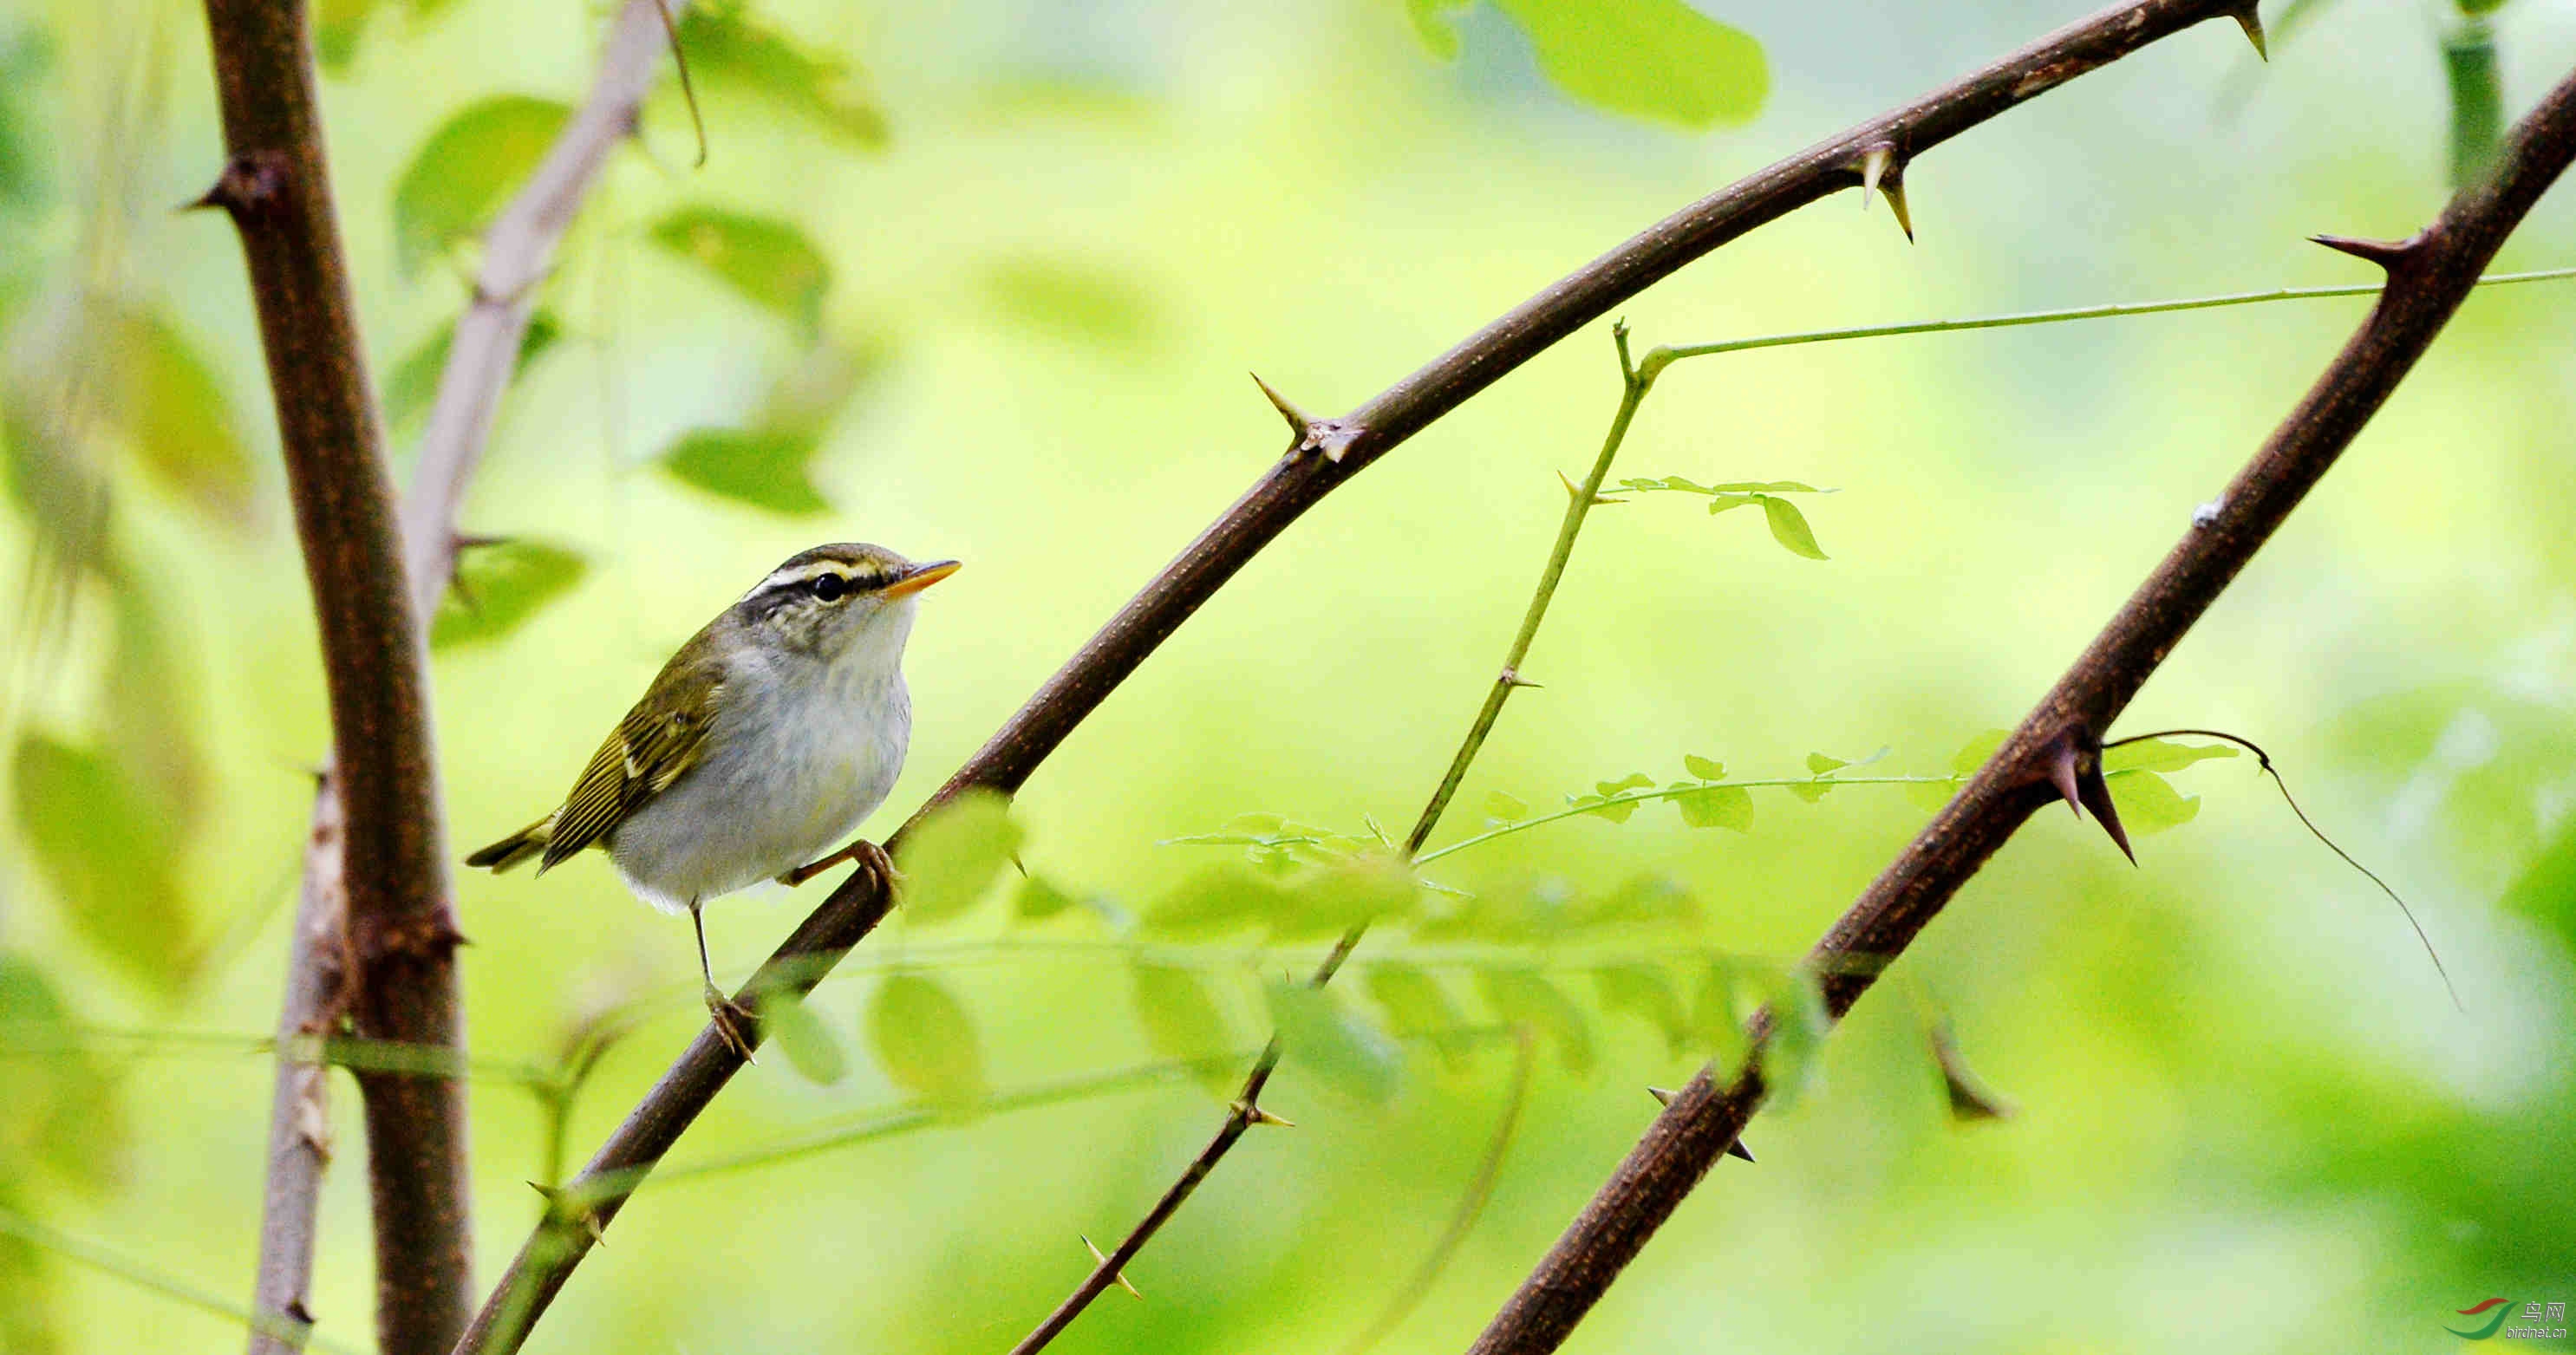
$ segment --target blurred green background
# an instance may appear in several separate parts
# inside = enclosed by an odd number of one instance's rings
[[[668,80],[576,228],[541,299],[553,338],[511,394],[461,528],[561,548],[500,559],[573,584],[513,628],[504,571],[436,660],[437,723],[457,855],[549,806],[666,654],[783,555],[836,538],[969,562],[926,602],[909,661],[919,723],[884,833],[1275,455],[1282,436],[1247,367],[1314,410],[1347,409],[1551,280],[1695,196],[2080,16],[2082,5],[1707,4],[1760,45],[1760,62],[1624,80],[1533,2],[1412,16],[1391,0],[1240,6],[765,3],[716,18],[815,65],[701,70],[708,163]],[[2317,820],[2411,899],[2460,987],[2460,1012],[2389,902],[2306,836],[2245,758],[2174,774],[2201,812],[2127,863],[2066,815],[2038,817],[1831,1041],[1805,1095],[1756,1125],[1578,1333],[1573,1350],[2433,1350],[2480,1299],[2576,1300],[2576,472],[2576,289],[2549,282],[2477,295],[2342,466],[2149,685],[2122,729],[2218,725],[2266,743]],[[0,285],[11,501],[0,535],[21,587],[6,653],[9,833],[0,846],[0,1210],[232,1304],[250,1290],[278,992],[310,785],[329,740],[315,645],[238,245],[220,216],[180,213],[221,160],[201,17],[182,3],[13,1],[0,14]],[[2364,312],[2351,300],[1702,358],[1664,376],[1618,473],[1801,482],[1826,563],[1779,550],[1755,519],[1659,494],[1596,513],[1506,716],[1436,843],[1468,835],[1493,790],[1539,805],[1701,753],[1742,777],[1802,776],[1809,751],[1940,776],[1962,743],[2019,717],[2279,418]],[[1253,812],[1400,833],[1440,775],[1501,654],[1618,389],[1606,325],[1592,327],[1437,425],[1311,513],[1180,632],[1049,761],[1018,801],[1030,869],[1100,906],[1017,922],[1000,894],[957,922],[889,922],[811,1004],[849,1067],[826,1084],[773,1057],[735,1081],[672,1161],[750,1150],[907,1102],[862,1032],[890,972],[953,996],[995,1092],[1155,1062],[1118,924],[1212,858],[1162,841]],[[2305,234],[2405,235],[2437,211],[2462,148],[2458,14],[2347,2],[2278,23],[2268,67],[2225,22],[2204,25],[1926,155],[1907,176],[1919,245],[1847,194],[1757,233],[1626,306],[1640,346],[1993,311],[2369,280]],[[988,1352],[1017,1340],[1140,1213],[1221,1118],[1221,1095],[1172,1079],[645,1190],[542,1325],[531,1350]],[[1751,833],[1691,830],[1666,807],[1539,828],[1441,863],[1439,880],[1496,899],[1599,897],[1640,876],[1679,882],[1699,921],[1463,950],[1432,968],[1468,1026],[1491,1027],[1477,968],[1543,972],[1589,1032],[1589,1068],[1546,1043],[1482,1219],[1381,1351],[1460,1349],[1698,1061],[1602,998],[1582,968],[1602,955],[1794,957],[1925,819],[1900,789],[1852,786],[1814,803],[1759,790]],[[1512,1042],[1488,1037],[1449,1061],[1417,1041],[1382,1104],[1290,1064],[1266,1102],[1300,1127],[1252,1136],[1131,1271],[1057,1350],[1339,1349],[1394,1297],[1449,1223],[1515,1092]],[[547,116],[506,111],[445,165],[422,152],[458,114],[499,95],[577,102],[595,62],[597,5],[328,2],[330,149],[363,321],[405,477],[433,345],[464,300],[472,240]],[[687,936],[588,857],[542,880],[457,873],[475,1086],[478,1253],[488,1282],[535,1219],[547,1124],[508,1066],[549,1060],[586,1016],[641,1003],[570,1115],[578,1161],[699,1024]],[[224,1348],[239,1324],[77,1258],[0,1232],[0,1347],[69,1351]],[[342,1082],[315,1309],[324,1338],[366,1347],[371,1283],[355,1102]],[[1245,935],[1177,950],[1245,1048],[1264,1034],[1261,987],[1321,950]],[[2576,10],[2525,0],[2483,30],[2510,119],[2576,59]],[[743,975],[821,894],[821,884],[710,910],[718,974]],[[1922,1035],[1937,1020],[2015,1114],[1954,1126]],[[2561,189],[2504,251],[2503,269],[2576,263],[2576,213]],[[1396,929],[1361,958],[1443,955]]]

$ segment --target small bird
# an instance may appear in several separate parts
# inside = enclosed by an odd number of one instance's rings
[[[591,845],[602,846],[625,883],[644,901],[667,912],[688,911],[695,927],[707,1005],[722,1038],[747,1059],[750,1049],[736,1020],[749,1015],[712,981],[700,909],[707,900],[771,878],[791,887],[845,860],[862,860],[893,878],[881,848],[860,839],[832,852],[889,795],[907,753],[912,709],[900,662],[915,616],[917,593],[961,568],[953,559],[917,564],[877,545],[838,542],[791,556],[681,647],[594,755],[561,806],[529,826],[467,857],[466,865],[504,871],[536,856],[540,874]]]

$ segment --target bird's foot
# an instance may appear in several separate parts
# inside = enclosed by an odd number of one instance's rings
[[[751,1011],[731,999],[710,982],[703,988],[703,995],[713,1026],[724,1043],[747,1064],[755,1062],[752,1046],[746,1036],[745,1024],[755,1019]]]
[[[791,870],[777,877],[778,883],[792,888],[837,865],[847,862],[856,862],[866,869],[874,872],[890,886],[899,878],[888,855],[881,846],[865,839],[856,839],[848,845],[826,857]]]

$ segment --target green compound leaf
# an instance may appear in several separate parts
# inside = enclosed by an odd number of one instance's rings
[[[1542,71],[1569,96],[1609,112],[1696,130],[1749,121],[1761,108],[1768,91],[1768,69],[1760,43],[1742,31],[1716,21],[1681,0],[1496,0],[1497,6],[1529,35]],[[1426,35],[1440,22],[1415,5],[1416,29]]]
[[[450,117],[417,151],[396,184],[393,208],[398,268],[408,276],[459,239],[477,232],[542,159],[569,118],[570,110],[559,102],[512,94],[481,101]]]
[[[1828,558],[1818,544],[1809,525],[1800,510],[1788,500],[1763,494],[1760,499],[1770,531],[1778,543],[1793,553],[1810,559],[1823,560]]]
[[[669,251],[704,268],[754,304],[794,322],[810,336],[819,330],[823,301],[830,284],[830,264],[799,227],[787,222],[708,206],[690,206],[668,213],[651,228],[650,238]]]
[[[1479,994],[1504,1023],[1528,1027],[1551,1042],[1564,1066],[1578,1075],[1589,1074],[1596,1061],[1591,1029],[1580,1008],[1565,993],[1532,969],[1483,969],[1475,975]]]
[[[1661,967],[1647,964],[1621,964],[1594,969],[1592,976],[1604,1011],[1638,1016],[1664,1035],[1670,1054],[1680,1056],[1691,1044],[1692,1020],[1669,976]]]
[[[831,505],[811,479],[809,465],[819,446],[814,433],[788,430],[700,428],[687,433],[657,459],[665,471],[683,483],[727,499],[786,516],[808,516],[829,511]]]
[[[2177,827],[2195,818],[2201,805],[2200,797],[2182,797],[2165,778],[2154,772],[2136,771],[2109,777],[2107,782],[2122,823],[2132,835],[2146,835]]]
[[[433,649],[497,640],[513,632],[546,606],[574,589],[586,575],[586,559],[570,548],[540,540],[519,539],[468,549],[460,554],[455,575],[433,618],[430,636]]]
[[[1686,824],[1695,828],[1718,827],[1749,835],[1753,824],[1754,806],[1749,792],[1742,787],[1714,786],[1692,789],[1685,783],[1675,783],[1672,789],[1683,792],[1674,796],[1672,801]]]
[[[888,1078],[902,1090],[952,1112],[971,1109],[988,1091],[976,1029],[961,1003],[941,985],[917,973],[895,973],[886,978],[873,997],[867,1019],[868,1045]]]
[[[848,1074],[847,1056],[827,1024],[811,1010],[805,999],[784,989],[764,995],[759,1004],[759,1016],[764,1031],[795,1073],[820,1086],[837,1083]]]
[[[1009,798],[988,788],[970,789],[936,810],[900,842],[894,860],[902,879],[898,887],[899,902],[916,922],[937,922],[963,914],[982,898],[994,879],[1012,860],[1024,837],[1021,828],[1009,816]]]
[[[1198,976],[1185,968],[1141,963],[1133,969],[1133,1000],[1149,1048],[1159,1057],[1170,1060],[1212,1060],[1231,1050],[1231,1035],[1221,1006]],[[1220,1093],[1233,1082],[1235,1072],[1211,1063],[1198,1072],[1198,1079]]]
[[[1391,1099],[1399,1086],[1402,1050],[1394,1041],[1338,1002],[1330,992],[1298,983],[1275,980],[1268,988],[1269,1006],[1287,1061],[1311,1073],[1327,1085],[1363,1101],[1381,1104]]]

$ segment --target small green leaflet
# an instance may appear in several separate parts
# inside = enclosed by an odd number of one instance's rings
[[[2132,835],[2147,835],[2176,827],[2195,818],[2201,805],[2200,797],[2182,797],[2164,777],[2154,772],[2131,771],[2107,776],[2106,780],[2122,823]]]
[[[1654,784],[1652,779],[1643,773],[1633,773],[1616,782],[1596,782],[1596,794],[1587,796],[1569,796],[1568,804],[1575,807],[1590,807],[1590,812],[1616,823],[1624,823],[1636,811],[1636,801],[1612,802],[1613,798],[1631,790],[1650,788]]]
[[[1688,783],[1676,782],[1670,789],[1679,792],[1672,799],[1686,825],[1696,828],[1718,827],[1749,834],[1753,823],[1754,807],[1750,793],[1742,787],[1716,786],[1693,788]]]
[[[740,0],[704,0],[690,6],[678,25],[679,41],[696,76],[711,88],[730,85],[758,95],[850,143],[867,148],[881,147],[887,140],[886,116],[854,73],[838,58],[809,48],[751,17]],[[708,116],[714,122],[725,105],[717,103]]]
[[[1415,966],[1393,961],[1368,964],[1362,982],[1364,993],[1386,1013],[1388,1029],[1401,1038],[1421,1038],[1453,1033],[1463,1028],[1464,1018],[1437,981]]]
[[[1811,775],[1821,776],[1851,765],[1849,761],[1818,752],[1812,752],[1806,756],[1805,763]]]
[[[1268,987],[1269,1007],[1288,1061],[1342,1092],[1373,1104],[1391,1100],[1399,1084],[1402,1048],[1336,1000],[1331,992],[1299,983],[1276,981]]]
[[[1630,478],[1622,481],[1620,489],[1629,492],[1681,492],[1709,497],[1708,512],[1713,516],[1735,508],[1758,505],[1763,509],[1769,530],[1780,545],[1801,557],[1819,560],[1827,559],[1801,510],[1780,495],[1795,493],[1833,493],[1796,481],[1734,482],[1705,486],[1679,476]]]
[[[824,297],[830,282],[830,264],[795,224],[703,205],[679,208],[665,215],[650,229],[650,238],[664,248],[701,266],[752,303],[797,323],[809,336],[819,329]]]
[[[1141,963],[1133,969],[1133,1001],[1149,1047],[1159,1057],[1172,1060],[1211,1060],[1229,1051],[1231,1038],[1221,1006],[1196,974],[1180,967]],[[1232,1083],[1237,1072],[1211,1063],[1198,1074],[1199,1079],[1217,1091]]]
[[[1310,871],[1283,890],[1269,922],[1273,941],[1335,936],[1387,916],[1411,913],[1417,896],[1417,883],[1408,865],[1390,851],[1374,850],[1357,854],[1349,860]]]
[[[1692,1023],[1668,974],[1658,966],[1643,964],[1604,966],[1593,971],[1593,980],[1603,1009],[1610,1012],[1633,1015],[1647,1022],[1664,1036],[1670,1053],[1677,1057],[1689,1047]]]
[[[138,461],[157,481],[224,526],[239,528],[248,525],[254,488],[253,458],[241,438],[225,388],[216,373],[175,325],[155,312],[131,306],[104,305],[94,317],[104,332],[96,336],[97,351],[109,359],[98,374],[106,379],[96,407],[98,417],[121,434]]]
[[[759,1020],[771,1043],[799,1075],[820,1086],[839,1082],[847,1073],[847,1056],[826,1023],[811,1010],[804,998],[784,989],[765,993],[759,1003]]]
[[[987,1091],[978,1036],[964,1008],[945,988],[919,973],[890,974],[877,989],[866,1019],[869,1046],[888,1079],[904,1091],[951,1111],[969,1110]]]
[[[1578,1075],[1589,1074],[1596,1060],[1590,1027],[1579,1006],[1535,970],[1515,969],[1482,969],[1476,975],[1479,995],[1504,1023],[1528,1028],[1549,1041],[1564,1066]]]
[[[1494,790],[1485,799],[1485,813],[1489,822],[1497,825],[1516,822],[1529,816],[1529,808],[1526,803],[1504,792]]]
[[[1022,841],[1022,831],[1008,815],[1008,798],[990,789],[972,788],[938,809],[899,842],[894,861],[903,878],[899,888],[899,902],[916,922],[934,922],[958,916],[978,902],[997,874],[1008,865]]]
[[[1715,20],[1681,0],[1496,0],[1497,6],[1527,33],[1542,72],[1570,97],[1609,112],[1697,131],[1749,121],[1760,111],[1768,92],[1769,75],[1762,47],[1751,35]]]
[[[2239,756],[2239,749],[2229,744],[2185,745],[2156,737],[2104,750],[2102,764],[2106,775],[2129,770],[2164,772],[2179,770],[2204,760]]]
[[[1141,923],[1148,932],[1183,938],[1202,938],[1236,933],[1267,921],[1279,911],[1280,887],[1244,866],[1231,864],[1201,870],[1146,908]]]
[[[812,481],[809,465],[819,446],[814,433],[790,430],[699,428],[684,435],[657,458],[664,470],[678,480],[709,493],[784,516],[805,516],[827,512],[832,506]]]
[[[125,767],[106,753],[61,742],[39,731],[28,731],[18,742],[13,771],[19,830],[61,903],[58,913],[99,954],[164,995],[181,990],[202,954],[177,869],[182,844],[178,829]]]
[[[1725,767],[1721,762],[1694,754],[1688,754],[1683,759],[1687,771],[1693,776],[1703,781],[1718,781],[1724,779]]]
[[[1788,500],[1766,495],[1760,497],[1770,531],[1778,543],[1795,554],[1815,560],[1827,559],[1800,510]]]
[[[540,540],[518,539],[466,549],[459,554],[456,572],[434,615],[430,635],[433,649],[489,641],[509,635],[545,606],[575,588],[586,574],[586,560],[568,547]]]
[[[450,117],[416,152],[396,183],[393,212],[399,270],[410,275],[457,240],[478,231],[547,153],[571,113],[561,102],[510,94],[478,102]]]
[[[1832,1027],[1813,974],[1801,965],[1787,968],[1749,972],[1741,976],[1773,1014],[1772,1033],[1760,1063],[1771,1107],[1787,1108],[1812,1081],[1820,1062],[1823,1044]]]

